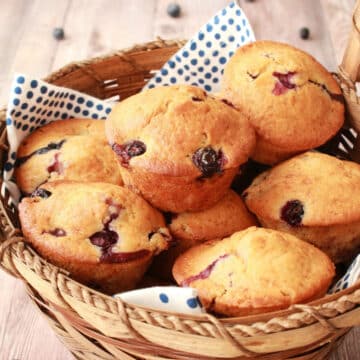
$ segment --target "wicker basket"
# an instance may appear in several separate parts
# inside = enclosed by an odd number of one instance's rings
[[[76,358],[89,360],[102,359],[217,359],[221,358],[236,359],[324,359],[336,343],[352,326],[360,325],[360,283],[344,291],[305,305],[296,305],[284,311],[253,316],[223,319],[209,315],[191,316],[183,314],[167,313],[131,305],[97,292],[71,279],[65,271],[46,262],[25,243],[18,228],[17,210],[9,204],[9,194],[1,195],[0,210],[1,233],[0,258],[3,269],[24,280],[29,295]],[[54,84],[72,88],[104,99],[119,95],[124,98],[138,92],[147,81],[184,42],[158,40],[107,56],[69,65],[57,72],[50,75],[46,80]],[[354,148],[343,139],[352,137],[350,127],[360,132],[360,100],[356,95],[354,83],[358,77],[360,65],[360,34],[357,26],[360,22],[360,0],[354,14],[353,28],[344,60],[336,76],[341,85],[348,106],[348,124],[332,143],[332,149],[338,152],[340,141],[344,147],[342,154],[360,162],[360,143],[352,138]],[[7,151],[7,136],[5,126],[5,109],[0,114],[1,127],[0,150],[0,166],[4,164]]]

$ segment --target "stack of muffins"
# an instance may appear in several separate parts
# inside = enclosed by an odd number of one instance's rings
[[[194,86],[181,85],[157,88],[140,93],[116,104],[105,123],[97,120],[77,119],[54,122],[35,131],[19,147],[16,168],[16,181],[25,195],[18,208],[24,235],[40,254],[53,263],[68,270],[76,279],[110,294],[134,288],[147,271],[160,278],[176,281],[181,286],[197,288],[201,302],[209,311],[228,316],[252,314],[286,308],[292,304],[308,302],[325,294],[335,275],[334,263],[346,262],[360,250],[360,215],[357,197],[352,194],[360,186],[360,165],[340,160],[311,150],[323,144],[337,133],[344,123],[344,106],[340,89],[333,77],[311,56],[288,45],[263,40],[243,47],[230,59],[225,69],[221,92],[215,97]],[[236,174],[250,159],[270,167],[256,178],[241,195],[230,189]]]

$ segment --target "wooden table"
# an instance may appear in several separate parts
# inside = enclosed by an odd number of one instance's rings
[[[2,104],[6,103],[13,73],[17,71],[31,74],[40,77],[72,61],[84,59],[153,39],[157,36],[165,38],[188,38],[212,15],[229,2],[225,0],[177,0],[182,9],[182,16],[176,20],[166,15],[166,6],[171,1],[159,0],[0,0],[0,79],[1,83],[0,98]],[[258,39],[273,39],[291,43],[311,53],[330,70],[335,70],[341,58],[347,40],[354,0],[257,0],[253,2],[247,2],[243,0],[242,5],[254,29]],[[72,356],[59,341],[45,321],[27,298],[22,283],[0,271],[0,360],[71,360]],[[338,350],[333,353],[330,359],[353,360],[360,359],[360,327],[350,333]],[[65,41],[57,41],[52,38],[53,27],[64,27],[66,35]],[[304,26],[310,27],[311,39],[306,41],[299,38],[299,29]]]

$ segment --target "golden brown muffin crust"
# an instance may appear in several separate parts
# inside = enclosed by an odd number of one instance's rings
[[[239,195],[232,190],[228,190],[223,198],[213,206],[202,211],[194,212],[187,212],[179,214],[167,214],[169,230],[175,241],[175,245],[155,258],[151,269],[156,276],[167,279],[172,279],[172,267],[177,257],[191,247],[208,240],[229,236],[235,232],[245,229],[251,226],[257,225],[256,219],[250,214]]]
[[[201,300],[207,309],[224,315],[237,316],[252,314],[286,308],[292,304],[306,302],[323,295],[329,286],[335,273],[334,266],[328,257],[315,247],[291,235],[272,230],[252,227],[219,241],[212,241],[193,247],[177,259],[173,269],[173,274],[178,284],[197,288]]]
[[[259,175],[245,192],[245,201],[249,209],[259,218],[271,220],[284,221],[293,214],[294,226],[326,226],[348,224],[360,220],[360,193],[356,195],[360,190],[360,165],[354,162],[344,161],[328,155],[316,152],[308,152],[290,159]],[[295,210],[299,211],[299,219],[296,218]],[[298,202],[296,210],[296,202]]]
[[[239,48],[226,66],[222,83],[222,96],[232,103],[242,112],[248,116],[260,140],[267,142],[286,152],[306,150],[321,145],[337,132],[344,122],[344,107],[340,88],[331,74],[310,55],[289,45],[270,41],[258,41]]]
[[[253,150],[255,141],[254,133],[246,117],[226,104],[209,96],[202,90],[192,86],[179,85],[175,86],[160,87],[142,92],[127,99],[115,105],[106,122],[106,134],[111,144],[124,144],[135,140],[141,141],[147,149],[139,156],[132,157],[129,161],[129,166],[140,168],[150,172],[175,176],[199,176],[202,174],[192,161],[193,154],[200,148],[211,146],[216,152],[221,151],[224,156],[223,166],[224,170],[236,167],[245,162]]]
[[[26,237],[42,255],[50,259],[65,259],[81,263],[91,263],[112,262],[111,257],[107,258],[108,253],[132,253],[144,250],[152,254],[156,254],[167,248],[171,238],[165,224],[162,214],[153,208],[144,200],[126,188],[106,183],[82,183],[70,181],[59,181],[45,184],[38,189],[33,197],[23,198],[19,206],[19,215],[23,232]],[[106,245],[100,245],[105,241],[111,241]]]
[[[105,122],[100,120],[84,119],[69,119],[56,121],[39,128],[22,141],[18,149],[15,173],[17,183],[21,190],[29,194],[38,186],[47,181],[63,180],[88,181],[102,181],[122,185],[120,170],[116,157],[107,142],[105,135]]]
[[[168,226],[171,233],[176,239],[183,240],[187,240],[193,243],[200,242],[217,238],[222,238],[230,235],[237,231],[256,225],[256,220],[248,211],[243,201],[237,193],[230,189],[221,200],[211,207],[202,211],[196,212],[187,212],[179,214],[173,214],[171,222]]]

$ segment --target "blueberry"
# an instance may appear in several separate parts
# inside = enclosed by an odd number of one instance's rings
[[[227,105],[233,108],[235,108],[234,104],[228,100],[226,99],[221,99],[222,102]]]
[[[50,191],[40,188],[36,189],[31,195],[31,197],[40,197],[44,199],[48,198],[50,197],[52,193]]]
[[[310,31],[309,28],[305,27],[302,27],[299,32],[299,34],[301,38],[302,39],[307,40],[305,39],[309,39],[310,35]]]
[[[179,5],[176,3],[170,3],[167,8],[167,14],[172,17],[176,18],[180,16],[181,9]]]
[[[225,162],[224,155],[220,149],[217,153],[211,146],[206,146],[208,147],[200,148],[192,155],[192,160],[194,164],[202,173],[202,177],[210,177],[216,173],[220,173]]]
[[[298,226],[301,224],[304,213],[304,207],[301,201],[297,200],[289,200],[281,209],[281,214],[280,216],[282,220],[286,222],[290,225],[294,227]]]
[[[57,40],[63,40],[65,37],[64,29],[62,28],[54,28],[53,31],[53,37]]]
[[[59,228],[55,228],[55,229],[48,231],[48,233],[56,237],[61,237],[66,236],[66,231],[63,229]]]
[[[129,164],[129,160],[133,157],[143,155],[146,151],[146,146],[142,141],[136,140],[134,140],[121,145],[119,144],[113,144],[112,148],[115,153],[120,157],[121,163],[123,166],[127,166]]]
[[[90,240],[93,245],[106,249],[110,247],[115,244],[118,240],[118,234],[111,230],[105,229],[103,230],[95,233],[89,237]]]

